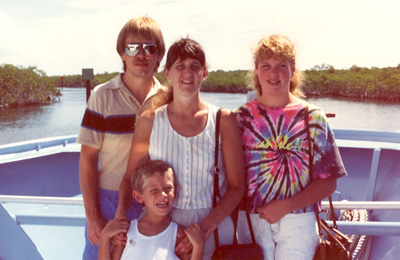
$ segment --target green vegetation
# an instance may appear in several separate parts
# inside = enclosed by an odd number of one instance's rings
[[[0,65],[0,108],[23,105],[42,104],[48,103],[55,98],[61,95],[59,90],[55,86],[53,82],[48,78],[44,72],[34,67],[23,68],[14,66],[9,64]]]
[[[252,88],[248,86],[251,81],[249,76],[250,72],[245,70],[241,70],[231,71],[226,72],[221,70],[216,70],[218,71],[209,72],[207,79],[203,82],[202,86],[201,91],[208,92],[217,92],[240,93],[245,93]]]
[[[304,71],[305,79],[305,83],[303,89],[304,93],[308,96],[316,95],[321,96],[334,96],[369,99],[400,100],[400,63],[397,67],[391,68],[362,68],[354,65],[349,70],[336,70],[330,65],[324,64],[320,66],[315,66],[313,69]]]
[[[248,77],[249,71],[242,70],[230,71],[227,72],[220,70],[216,71],[210,72],[207,78],[202,85],[201,91],[208,92],[224,92],[245,93],[247,92],[249,83]],[[74,75],[70,76],[63,76],[63,87],[84,87],[86,86],[82,79],[82,75]],[[95,74],[94,79],[90,83],[92,88],[100,84],[108,81],[119,74],[117,73],[107,73],[102,74]],[[163,84],[167,83],[166,77],[160,71],[156,76],[159,81]],[[52,78],[57,87],[61,87],[61,80],[60,76],[56,76]]]
[[[304,76],[304,84],[302,89],[306,96],[332,96],[365,99],[400,100],[400,65],[393,68],[371,68],[371,69],[354,66],[347,70],[337,70],[331,65],[324,64],[318,65],[311,69],[303,72]],[[245,93],[251,89],[251,84],[252,80],[250,71],[243,70],[227,71],[218,70],[209,72],[207,79],[203,82],[201,91],[206,92],[216,92]],[[64,76],[64,86],[69,87],[84,87],[85,83],[81,80],[81,75]],[[103,74],[97,74],[91,82],[91,87],[107,81],[116,76],[119,73],[105,73]],[[166,84],[166,79],[163,73],[158,73],[156,76],[161,83]],[[60,87],[60,77],[52,77],[56,85]]]
[[[381,68],[362,68],[355,65],[347,70],[337,70],[331,65],[324,64],[318,65],[309,70],[304,71],[305,82],[302,89],[307,96],[333,96],[366,99],[372,99],[393,100],[400,101],[400,63],[397,67]],[[22,68],[7,64],[0,66],[0,108],[5,107],[40,103],[41,104],[49,102],[60,95],[60,91],[55,87],[85,87],[86,83],[82,79],[82,75],[75,75],[63,76],[62,83],[60,76],[47,77],[45,73],[35,67]],[[219,70],[210,72],[207,79],[202,85],[201,91],[208,92],[220,92],[243,93],[250,89],[251,81],[250,72],[245,70],[226,71]],[[94,80],[90,81],[92,88],[99,84],[106,82],[118,75],[118,72],[112,73],[106,73],[94,75]],[[163,73],[158,73],[157,77],[161,83],[166,83],[166,79]]]
[[[61,76],[52,76],[51,79],[57,87],[86,87],[86,82],[82,79],[82,75],[80,74],[78,75],[73,75],[63,76],[63,79],[61,83]],[[98,85],[102,83],[104,83],[110,80],[119,74],[118,72],[110,73],[106,72],[102,74],[98,74],[94,75],[94,79],[90,81],[90,85],[92,89],[93,88]]]
[[[209,72],[207,79],[202,83],[201,90],[203,92],[212,92],[235,93],[245,93],[252,88],[248,86],[250,81],[248,77],[249,75],[249,71],[243,70],[230,71],[226,72],[221,70],[216,70],[218,71],[213,71]],[[166,84],[167,81],[163,73],[158,73],[157,78],[162,84]]]

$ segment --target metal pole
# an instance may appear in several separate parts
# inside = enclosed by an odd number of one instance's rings
[[[86,80],[86,102],[88,102],[90,95],[90,80]]]

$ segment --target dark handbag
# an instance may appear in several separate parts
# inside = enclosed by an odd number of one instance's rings
[[[319,235],[320,237],[320,243],[317,248],[316,252],[313,259],[316,260],[348,260],[352,259],[352,255],[350,249],[349,249],[352,242],[350,238],[340,232],[337,228],[336,221],[333,212],[333,208],[331,196],[329,196],[330,211],[332,215],[333,227],[324,220],[319,218],[317,211],[316,210],[316,215]],[[313,206],[316,208],[316,205]]]
[[[212,259],[217,260],[223,259],[230,260],[239,260],[246,259],[255,260],[259,260],[263,259],[263,253],[261,248],[255,241],[253,229],[251,224],[251,220],[249,215],[246,211],[247,224],[248,223],[251,236],[252,240],[252,243],[244,244],[238,244],[237,237],[236,237],[238,209],[235,209],[234,213],[231,214],[232,219],[234,226],[233,244],[229,245],[225,245],[219,246],[218,237],[218,230],[216,229],[214,233],[216,244],[216,249],[213,255]],[[236,215],[236,218],[232,216]]]
[[[258,260],[259,259],[263,259],[263,254],[262,250],[260,246],[256,244],[253,230],[250,217],[246,211],[246,216],[252,240],[252,243],[248,244],[238,244],[236,235],[238,218],[238,208],[236,208],[230,216],[231,216],[234,225],[233,244],[220,246],[219,244],[218,231],[218,227],[214,230],[214,234],[216,249],[212,257],[212,259],[218,260],[223,259],[235,260],[250,259]],[[214,174],[214,184],[213,205],[215,209],[217,202],[217,195],[220,199],[219,186],[218,188],[219,180],[218,153],[219,149],[219,132],[220,108],[217,113],[216,120],[215,143],[215,151]]]
[[[319,217],[319,212],[317,204],[314,204],[314,212],[315,212],[318,229],[318,233],[320,238],[320,243],[317,248],[313,260],[342,260],[353,259],[349,248],[352,242],[350,238],[343,234],[338,230],[334,214],[334,211],[331,196],[329,196],[329,200],[331,217],[333,221],[333,227],[324,220]],[[313,150],[312,141],[310,135],[310,130],[308,117],[309,115],[309,109],[308,104],[305,108],[305,118],[304,118],[306,127],[307,137],[309,143],[309,147],[308,151],[309,155],[309,168],[310,180],[312,181]]]

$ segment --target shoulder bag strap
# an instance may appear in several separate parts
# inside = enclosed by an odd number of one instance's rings
[[[218,184],[219,186],[219,172],[220,170],[218,164],[219,144],[219,133],[220,127],[219,125],[221,109],[219,108],[216,115],[215,139],[215,144],[214,165],[214,181],[213,202],[213,208],[215,208],[217,203],[217,196],[220,197]],[[218,230],[218,226],[214,231],[214,236],[216,247],[217,248],[219,247]]]

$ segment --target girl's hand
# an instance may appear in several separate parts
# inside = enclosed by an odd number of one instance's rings
[[[265,219],[268,223],[273,224],[277,222],[284,216],[290,212],[287,205],[286,200],[276,200],[265,204],[261,207],[257,207],[256,211],[261,214],[258,216],[262,219]]]

